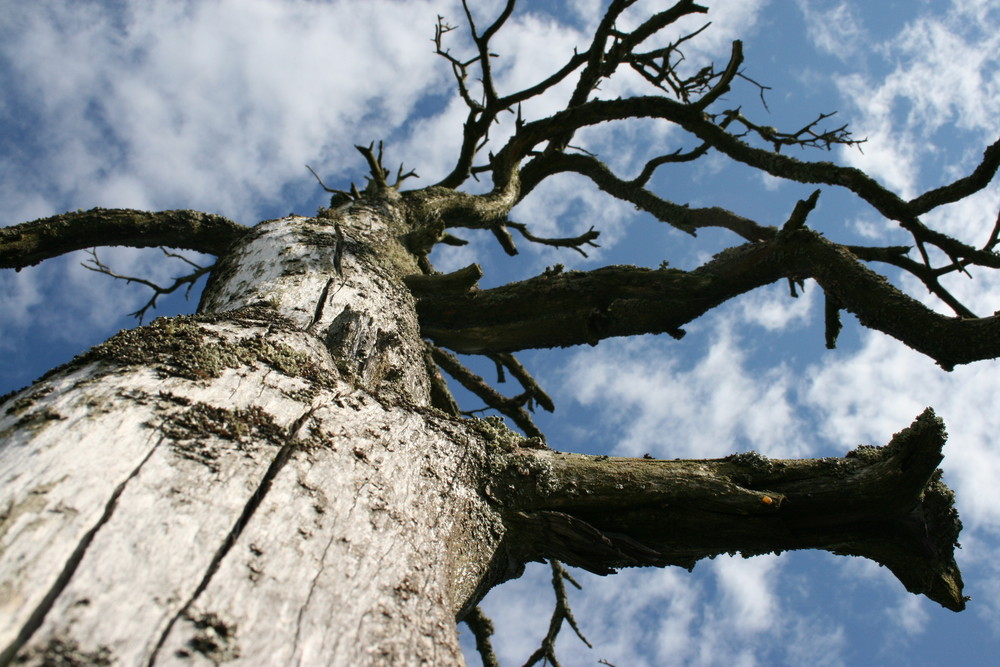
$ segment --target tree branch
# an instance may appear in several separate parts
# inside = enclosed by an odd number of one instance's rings
[[[555,554],[565,562],[603,575],[619,567],[672,564],[690,568],[702,558],[738,551],[747,556],[796,549],[825,549],[838,554],[864,556],[888,567],[910,592],[924,595],[953,611],[963,610],[962,579],[953,555],[961,527],[950,490],[940,481],[939,465],[946,434],[942,423],[929,408],[884,447],[862,446],[840,459],[771,460],[752,452],[714,460],[660,460],[615,458],[530,449],[517,449],[508,475],[491,486],[496,501],[506,505],[511,515],[509,524],[525,550],[519,557],[528,560]],[[517,477],[517,472],[535,465],[547,471],[545,477]]]
[[[562,172],[574,172],[585,176],[595,183],[601,190],[618,199],[632,203],[640,210],[646,211],[661,221],[693,236],[698,228],[717,227],[728,229],[749,241],[772,239],[777,230],[762,226],[755,222],[719,207],[705,208],[690,208],[659,197],[643,187],[653,169],[650,164],[658,165],[673,161],[669,155],[651,160],[636,179],[627,181],[617,176],[596,157],[577,154],[554,153],[533,159],[522,171],[522,197],[544,178]],[[704,154],[700,148],[692,153]]]
[[[546,238],[536,236],[530,232],[526,224],[507,221],[504,226],[516,228],[526,240],[536,243],[556,247],[564,247],[571,248],[579,253],[584,257],[588,257],[587,253],[583,250],[581,246],[588,245],[595,248],[601,247],[593,241],[599,237],[600,233],[592,227],[586,232],[576,237],[556,238]]]
[[[146,313],[150,308],[155,308],[159,296],[172,293],[182,286],[187,285],[185,297],[188,297],[196,282],[204,275],[210,272],[215,268],[215,264],[203,267],[180,255],[172,253],[161,247],[165,256],[182,260],[192,266],[195,270],[189,274],[175,279],[171,285],[161,286],[146,279],[118,274],[101,262],[95,248],[88,251],[92,258],[80,264],[86,269],[107,275],[113,278],[123,280],[127,283],[136,283],[144,285],[153,290],[153,295],[142,308],[129,314],[139,320],[141,324]]]
[[[944,204],[955,202],[968,196],[986,187],[993,178],[1000,167],[1000,138],[984,150],[983,159],[970,175],[959,179],[952,183],[929,191],[911,200],[908,205],[913,216],[917,216]]]
[[[544,441],[544,435],[534,423],[525,405],[535,397],[530,389],[515,397],[507,398],[492,388],[485,380],[466,368],[454,355],[435,346],[431,346],[431,353],[434,361],[449,375],[481,399],[490,407],[511,418],[518,427],[530,438],[537,438]]]
[[[221,255],[250,229],[221,216],[196,211],[180,210],[149,212],[126,209],[95,209],[66,213],[0,229],[0,268],[20,269],[69,252],[101,246],[155,247],[163,246]]]
[[[568,581],[578,589],[582,588],[559,561],[551,558],[550,565],[552,572],[552,583],[556,598],[556,604],[550,621],[548,630],[540,645],[523,665],[529,667],[541,661],[545,661],[556,667],[560,665],[556,656],[555,643],[564,622],[568,623],[582,642],[589,648],[594,648],[582,633],[572,612],[569,602],[565,581]]]
[[[609,337],[663,332],[681,338],[683,325],[733,297],[784,278],[813,279],[846,310],[856,315],[864,326],[886,333],[931,358],[948,371],[956,365],[1000,356],[1000,316],[972,319],[948,317],[935,312],[891,285],[885,278],[867,268],[846,248],[831,242],[806,227],[778,234],[772,239],[728,249],[693,271],[613,266],[586,272],[551,273],[496,288],[460,294],[420,297],[417,308],[424,336],[461,353],[509,352],[523,349],[592,344]]]
[[[492,647],[490,638],[494,633],[494,627],[492,622],[477,605],[463,620],[475,637],[477,651],[480,655],[484,667],[499,667],[499,662]]]

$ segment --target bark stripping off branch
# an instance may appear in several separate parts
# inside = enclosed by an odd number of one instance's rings
[[[519,454],[536,461],[539,472],[530,481],[518,484],[513,474],[508,496],[500,496],[514,513],[510,524],[524,535],[535,551],[524,554],[525,559],[558,555],[559,559],[603,575],[613,568],[651,564],[693,567],[696,560],[738,550],[745,556],[795,549],[825,549],[838,554],[864,556],[889,568],[909,591],[925,595],[954,612],[965,608],[961,576],[952,554],[961,528],[951,491],[940,481],[939,465],[946,436],[943,424],[929,408],[884,447],[861,446],[843,458],[792,460],[768,459],[752,452],[715,460],[679,460],[665,461],[585,456],[541,450],[519,450]],[[525,458],[516,464],[525,470]]]
[[[20,269],[72,251],[101,246],[153,247],[162,246],[192,250],[217,255],[222,254],[249,229],[221,216],[189,210],[150,212],[127,209],[95,209],[62,214],[0,229],[0,268]]]

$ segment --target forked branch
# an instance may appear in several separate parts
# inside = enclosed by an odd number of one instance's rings
[[[530,438],[537,438],[544,441],[544,436],[529,414],[536,400],[551,412],[552,408],[551,399],[541,391],[537,384],[532,379],[522,393],[514,397],[506,397],[495,390],[482,378],[468,369],[452,354],[438,347],[431,346],[431,353],[434,360],[447,374],[456,380],[464,387],[485,402],[487,406],[508,417]],[[529,377],[524,369],[520,368],[524,376]]]
[[[189,297],[194,286],[199,279],[215,268],[215,264],[203,267],[180,255],[161,248],[165,256],[182,260],[195,269],[189,274],[176,278],[172,284],[167,286],[162,286],[143,278],[122,275],[115,272],[100,260],[95,249],[89,249],[90,259],[80,264],[86,269],[107,275],[113,278],[123,280],[127,283],[135,283],[144,285],[153,290],[153,295],[145,305],[138,310],[128,314],[138,319],[141,324],[148,309],[155,308],[159,297],[174,292],[186,284],[185,298]]]

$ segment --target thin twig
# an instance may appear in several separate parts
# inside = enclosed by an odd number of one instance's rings
[[[523,667],[530,667],[542,660],[549,661],[554,667],[559,665],[555,652],[555,642],[565,620],[588,648],[594,648],[582,633],[571,610],[565,584],[567,580],[579,590],[581,587],[558,560],[551,559],[549,563],[552,570],[552,583],[556,598],[556,605],[550,620],[549,628],[539,647],[527,660]]]
[[[172,285],[166,286],[161,286],[146,279],[118,274],[100,260],[97,255],[96,248],[88,251],[92,258],[80,264],[86,269],[107,275],[131,283],[143,284],[153,290],[153,295],[143,307],[129,314],[139,320],[141,324],[147,311],[155,307],[159,296],[172,293],[182,286],[187,285],[185,298],[189,298],[191,292],[197,280],[202,276],[208,273],[215,267],[214,263],[208,267],[203,267],[186,258],[162,248],[161,251],[168,257],[177,258],[196,268],[192,273],[175,279]]]

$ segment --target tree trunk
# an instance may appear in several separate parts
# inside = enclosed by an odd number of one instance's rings
[[[603,574],[625,566],[685,565],[719,553],[818,548],[868,557],[888,566],[908,588],[953,609],[963,608],[962,582],[951,553],[960,527],[948,491],[935,477],[945,431],[929,411],[883,449],[809,462],[772,461],[748,455],[720,461],[662,462],[560,454],[510,432],[498,420],[461,420],[434,407],[450,408],[419,326],[414,295],[441,285],[473,290],[466,278],[424,277],[415,255],[439,226],[425,199],[413,204],[391,190],[316,218],[291,217],[262,223],[221,255],[196,316],[168,318],[117,335],[0,404],[0,664],[378,664],[461,664],[455,625],[492,586],[516,574],[527,560],[552,557]]]
[[[429,406],[429,379],[412,300],[399,276],[418,270],[395,240],[400,222],[389,210],[356,209],[338,220],[293,218],[263,223],[222,261],[204,295],[200,316],[166,319],[114,337],[5,403],[0,417],[2,488],[0,524],[0,643],[3,665],[16,657],[38,665],[62,655],[104,664],[184,664],[235,661],[250,664],[461,664],[454,619],[485,582],[501,532],[497,515],[477,493],[484,437]]]

